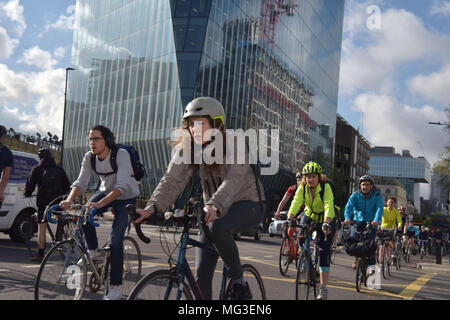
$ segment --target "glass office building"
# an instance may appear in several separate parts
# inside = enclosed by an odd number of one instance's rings
[[[405,188],[407,193],[407,200],[412,203],[420,211],[420,194],[419,183],[431,183],[431,166],[427,160],[423,157],[413,158],[408,150],[403,150],[402,155],[395,153],[395,149],[392,147],[376,147],[371,149],[369,164],[369,174],[374,176],[394,178],[400,181]]]
[[[171,147],[168,143],[172,130],[180,125],[184,108],[189,101],[198,96],[210,96],[222,101],[227,115],[226,127],[236,129],[280,129],[280,169],[277,175],[263,177],[267,191],[284,192],[285,186],[294,181],[293,174],[315,155],[321,154],[330,164],[333,158],[344,7],[344,0],[119,0],[112,1],[77,0],[71,65],[75,70],[69,72],[67,103],[64,121],[64,154],[63,165],[73,180],[78,173],[83,155],[88,149],[87,130],[95,124],[103,124],[111,128],[119,142],[134,145],[139,152],[147,169],[147,175],[142,184],[142,194],[150,194],[164,173],[170,158]]]

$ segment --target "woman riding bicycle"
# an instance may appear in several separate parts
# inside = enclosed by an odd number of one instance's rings
[[[248,149],[238,151],[231,149],[234,138],[225,133],[225,114],[222,104],[213,98],[207,97],[199,97],[190,102],[185,109],[182,122],[182,137],[175,145],[172,159],[164,176],[150,198],[145,208],[135,210],[141,217],[135,221],[139,223],[153,214],[166,211],[182,193],[193,175],[198,171],[201,181],[203,192],[205,219],[212,233],[214,243],[223,261],[230,269],[229,273],[233,283],[231,295],[231,299],[244,300],[252,298],[248,285],[244,280],[238,249],[232,235],[257,224],[263,220],[263,212],[259,202],[264,199],[264,192],[259,180],[257,186],[255,172],[248,163]],[[196,279],[206,299],[212,299],[212,281],[218,257],[205,249],[196,248]],[[205,244],[209,243],[201,229],[199,235],[199,241]],[[246,154],[245,163],[239,164],[234,157]],[[209,152],[212,157],[200,156]]]
[[[335,231],[334,224],[331,223],[335,216],[334,207],[334,196],[330,185],[326,182],[326,178],[322,173],[322,169],[320,165],[314,162],[309,162],[304,167],[302,171],[303,177],[300,186],[297,190],[288,213],[288,219],[293,219],[298,213],[301,206],[305,203],[305,214],[301,220],[300,224],[304,225],[312,220],[317,223],[322,223],[322,229],[318,230],[319,240],[319,246],[320,260],[319,265],[321,286],[319,295],[317,299],[322,300],[326,300],[328,291],[327,287],[330,268],[330,259],[331,247]],[[321,189],[324,188],[323,199],[320,196]]]
[[[401,230],[402,226],[402,218],[400,212],[395,208],[396,200],[394,197],[388,197],[387,202],[387,207],[385,207],[383,212],[381,229],[385,232],[391,231],[390,237],[391,241],[387,241],[391,251],[394,246],[393,242],[395,235],[395,228]],[[382,261],[381,256],[382,252],[380,250],[380,257],[379,261]],[[390,258],[390,255],[387,256]]]

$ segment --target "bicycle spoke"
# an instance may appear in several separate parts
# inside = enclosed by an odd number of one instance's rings
[[[76,245],[75,241],[68,240],[59,243],[50,250],[45,257],[42,263],[37,276],[35,284],[35,300],[66,300],[81,299],[83,295],[87,277],[86,263],[82,250]],[[76,263],[81,258],[83,262],[79,264]]]

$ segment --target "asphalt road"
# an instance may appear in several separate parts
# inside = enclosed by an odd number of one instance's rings
[[[416,264],[421,261],[414,255],[412,263],[404,266],[400,271],[394,271],[388,280],[381,278],[381,289],[364,289],[362,293],[357,293],[354,285],[355,271],[351,268],[352,258],[343,252],[338,252],[334,263],[331,267],[329,287],[329,300],[396,300],[403,299],[426,300],[437,300],[450,299],[450,274],[416,269]],[[278,237],[272,238],[265,234],[259,242],[245,236],[238,243],[242,263],[249,263],[255,266],[263,278],[268,300],[295,300],[295,268],[292,264],[286,277],[280,274],[278,266],[279,247],[282,239]],[[26,245],[10,242],[8,235],[0,234],[0,300],[29,300],[33,299],[35,277],[39,268],[39,264],[29,261]],[[151,244],[147,245],[138,240],[143,256],[143,271],[144,275],[156,270],[167,267],[167,256],[161,249],[159,227],[153,226],[144,226],[143,230],[152,240]],[[111,222],[103,221],[98,229],[98,233],[100,242],[106,241],[109,233]],[[222,264],[219,260],[213,285],[215,292],[214,297],[218,297],[218,289],[221,278]],[[173,240],[179,238],[172,227],[166,233],[170,251],[177,250]],[[195,261],[195,249],[189,249],[187,253],[188,261],[193,269]],[[90,296],[91,299],[100,299],[102,295]],[[443,265],[448,265],[448,258],[443,258]],[[425,257],[429,263],[433,261],[431,257]],[[133,229],[132,236],[137,239]],[[32,244],[36,248],[34,240]]]

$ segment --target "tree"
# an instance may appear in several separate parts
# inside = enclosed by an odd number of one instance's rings
[[[443,175],[443,176],[438,183],[439,184],[444,187],[449,188],[450,186],[450,146],[447,146],[445,151],[441,152],[438,156],[438,160],[433,166],[433,170]],[[446,109],[447,114],[447,118],[448,120],[445,129],[449,135],[450,133],[450,107]],[[444,178],[447,177],[447,179]]]

